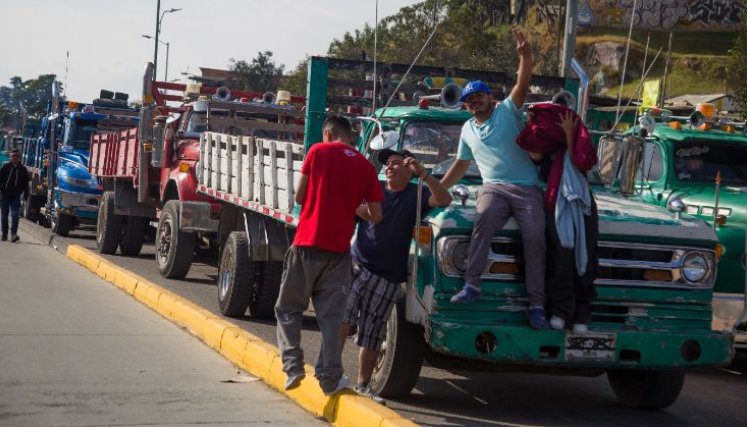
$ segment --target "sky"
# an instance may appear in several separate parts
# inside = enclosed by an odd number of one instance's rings
[[[153,60],[155,42],[141,37],[155,34],[157,0],[0,0],[0,86],[7,86],[11,77],[18,76],[27,81],[41,74],[56,74],[59,80],[66,83],[67,99],[88,102],[97,97],[101,89],[130,93],[130,100],[141,99],[142,77],[146,63]],[[159,39],[169,44],[168,80],[185,81],[182,73],[199,74],[199,67],[229,69],[229,58],[250,62],[260,51],[271,50],[276,63],[291,71],[307,55],[325,55],[332,39],[340,39],[346,32],[361,29],[367,23],[373,26],[377,0],[161,0],[161,12],[176,7],[182,10],[164,15]],[[418,3],[418,0],[378,0],[379,19],[397,12],[401,7]],[[158,80],[164,80],[166,47],[160,44],[158,55]]]

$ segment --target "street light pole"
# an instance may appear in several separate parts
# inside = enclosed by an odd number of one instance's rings
[[[160,31],[163,18],[164,18],[165,14],[170,13],[176,12],[182,10],[181,8],[173,8],[160,12],[160,0],[157,0],[157,12],[156,16],[157,20],[156,25],[155,39],[154,46],[155,44],[154,63],[154,71],[153,76],[154,80],[156,79],[157,69],[158,48]],[[168,60],[168,43],[167,45],[167,62]],[[160,43],[164,44],[163,42]]]
[[[160,31],[160,23],[161,19],[159,18],[160,12],[160,0],[157,0],[156,26],[155,34],[154,51],[154,67],[153,80],[156,80],[157,63],[158,51],[158,39]]]
[[[167,49],[166,54],[166,60],[164,77],[164,81],[168,81],[168,72],[169,58],[170,42],[165,42],[161,40],[158,40],[158,43],[165,45]],[[153,39],[154,37],[147,35],[143,34],[142,37],[148,39]],[[154,75],[156,74],[154,71]],[[154,79],[155,81],[155,76]]]
[[[168,70],[169,58],[169,54],[170,42],[166,42],[166,50],[167,48],[166,55],[166,60],[164,76],[164,81],[168,82]]]

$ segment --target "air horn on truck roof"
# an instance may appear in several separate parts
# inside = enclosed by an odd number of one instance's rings
[[[440,93],[433,95],[425,95],[423,91],[418,91],[413,94],[413,101],[418,103],[422,100],[440,100],[442,106],[446,108],[451,108],[455,109],[461,107],[461,103],[459,99],[462,93],[462,88],[456,84],[452,83],[444,85]]]

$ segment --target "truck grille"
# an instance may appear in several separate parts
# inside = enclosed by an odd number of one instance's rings
[[[709,252],[698,248],[685,248],[636,243],[601,241],[597,244],[599,260],[595,284],[600,285],[614,286],[683,287],[681,270],[684,255],[691,250]],[[523,247],[519,239],[504,237],[495,237],[492,242],[487,265],[482,277],[486,280],[505,281],[524,281]]]

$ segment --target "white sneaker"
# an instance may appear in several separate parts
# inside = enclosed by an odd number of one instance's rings
[[[576,333],[585,333],[589,332],[588,325],[580,323],[573,325],[573,332]]]
[[[328,391],[324,391],[324,395],[327,396],[332,396],[346,388],[347,388],[350,383],[349,379],[345,376],[343,375],[340,379],[336,387],[332,390]]]
[[[553,315],[550,320],[549,322],[552,329],[561,330],[565,328],[565,320],[555,315]]]
[[[370,386],[356,386],[354,389],[355,392],[362,396],[367,397],[379,404],[386,406],[385,400],[379,396],[375,394]]]

